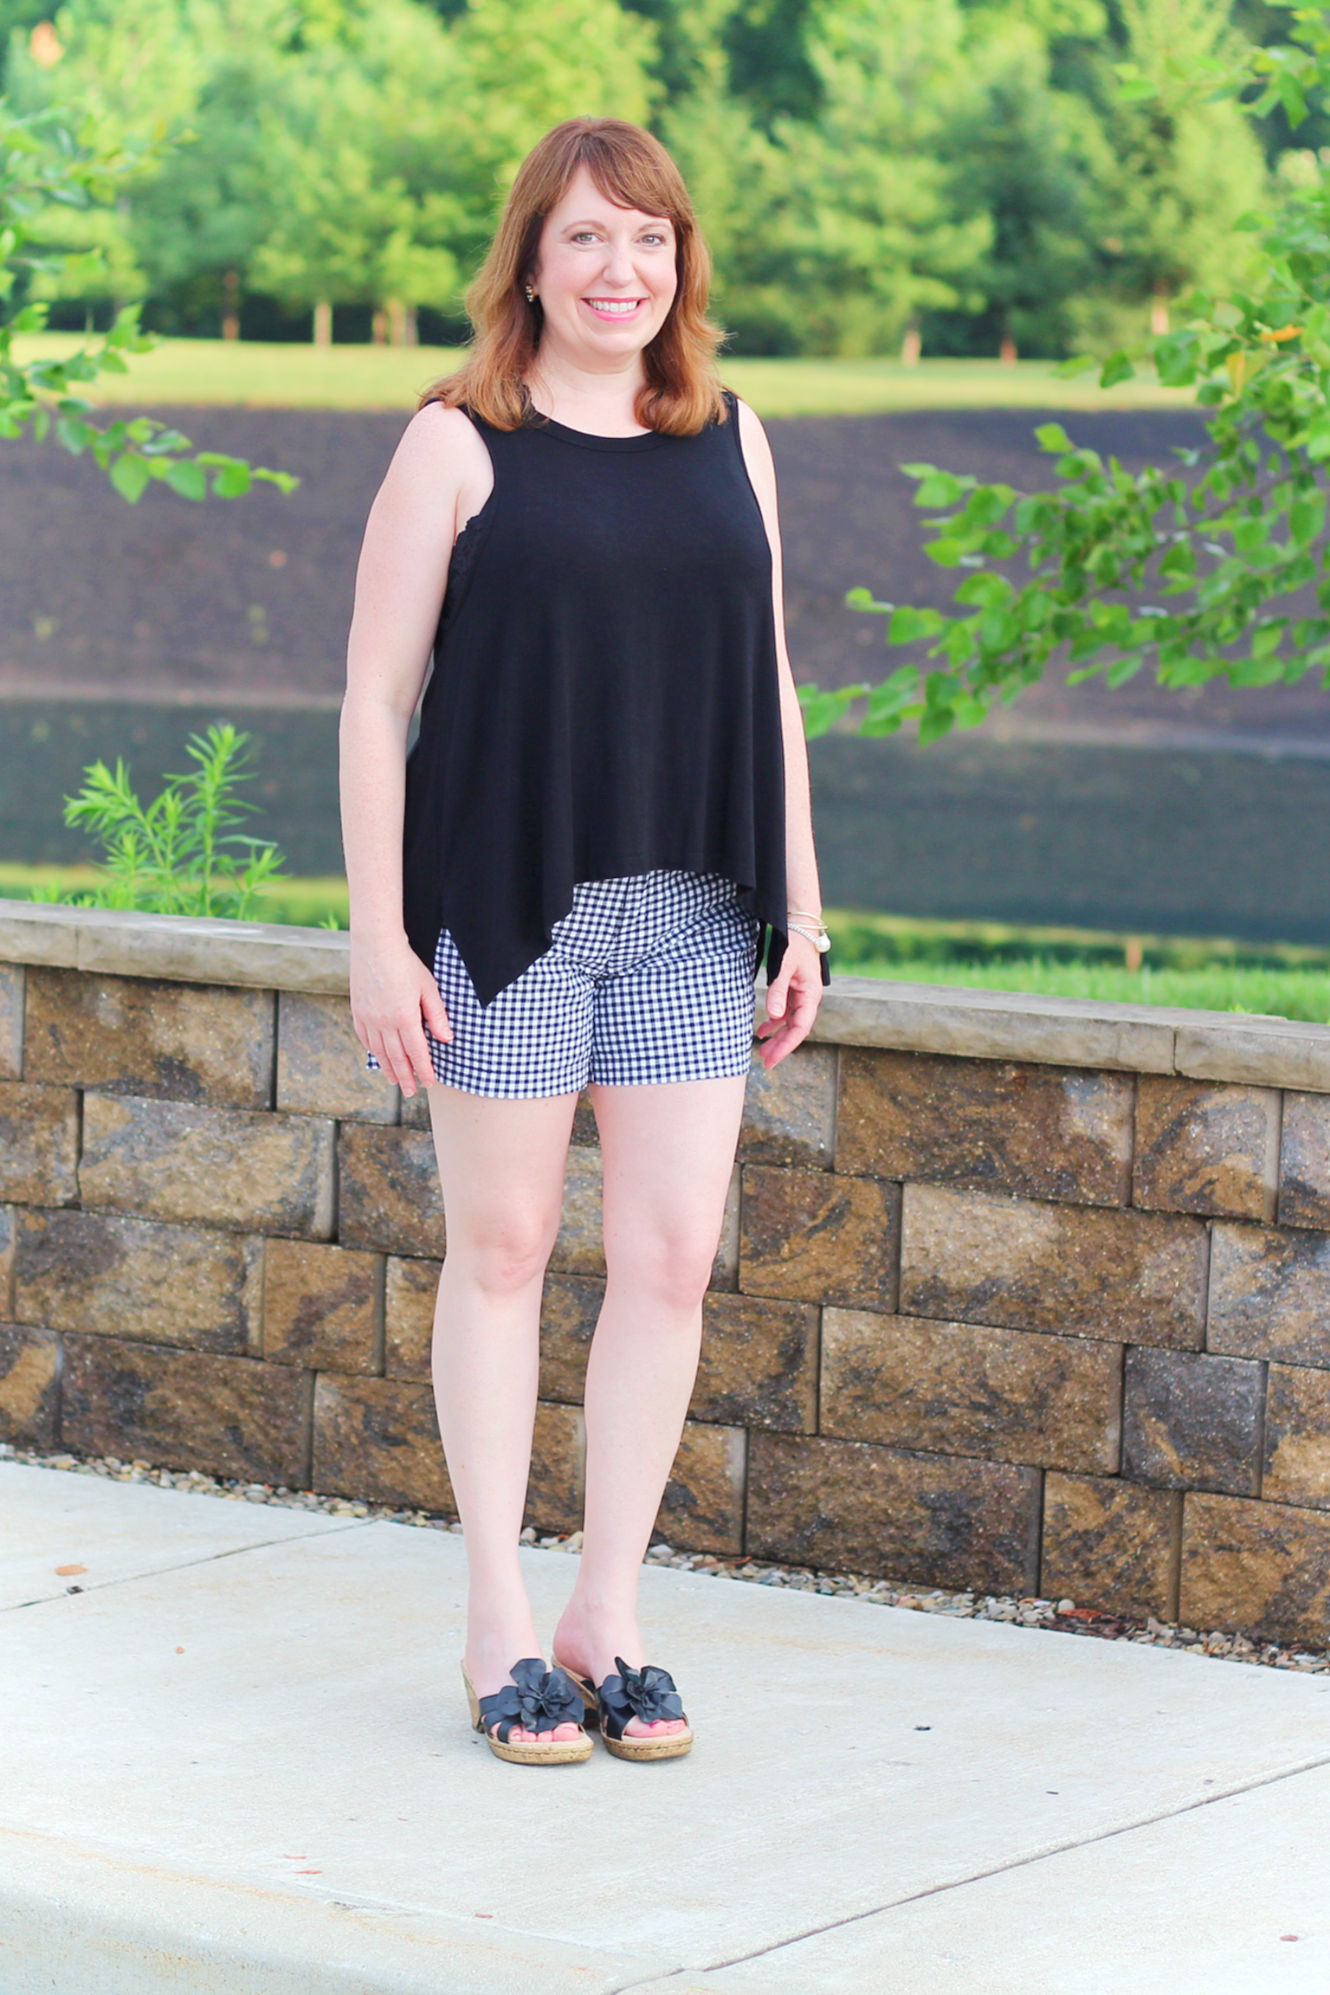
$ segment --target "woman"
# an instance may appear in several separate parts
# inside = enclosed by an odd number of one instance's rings
[[[464,1672],[474,1723],[500,1757],[539,1763],[587,1757],[586,1719],[621,1758],[663,1758],[687,1751],[693,1737],[669,1673],[647,1663],[637,1617],[638,1576],[682,1430],[698,1359],[702,1304],[719,1242],[753,1044],[753,983],[766,934],[767,1017],[756,1029],[769,1070],[807,1037],[827,979],[803,727],[783,637],[775,478],[763,428],[714,373],[720,331],[705,318],[710,262],[677,167],[653,136],[618,119],[575,118],[550,131],[522,164],[467,304],[477,334],[465,367],[428,391],[403,437],[371,509],[358,570],[341,730],[343,832],[351,903],[351,1012],[369,1062],[410,1094],[426,1084],[448,1229],[432,1346],[439,1426],[468,1554],[469,1600]],[[606,1286],[586,1372],[585,1526],[577,1579],[545,1667],[517,1557],[535,1413],[542,1278],[558,1229],[572,1116],[588,1087],[603,1153]],[[432,650],[434,663],[409,761],[405,742]]]

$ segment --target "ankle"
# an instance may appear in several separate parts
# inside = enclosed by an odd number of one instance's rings
[[[642,1640],[635,1610],[626,1610],[613,1615],[581,1618],[570,1611],[560,1620],[553,1639],[553,1653],[562,1662],[599,1682],[616,1669],[616,1659],[620,1657],[632,1668],[640,1667],[644,1658]]]

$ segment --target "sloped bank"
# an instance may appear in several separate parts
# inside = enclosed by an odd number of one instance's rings
[[[1070,1595],[1084,1606],[1325,1645],[1330,1601],[1330,1029],[1262,1019],[834,978],[812,1039],[769,1075],[755,1056],[727,1217],[706,1307],[705,1357],[660,1526],[672,1545],[1000,1593]],[[347,938],[333,932],[85,911],[6,901],[0,914],[0,1438],[449,1510],[428,1378],[429,1316],[445,1232],[424,1105],[365,1073],[345,1004]],[[542,1530],[573,1528],[580,1510],[582,1370],[603,1284],[596,1129],[585,1097],[577,1109],[562,1229],[546,1277],[541,1393],[528,1518]]]

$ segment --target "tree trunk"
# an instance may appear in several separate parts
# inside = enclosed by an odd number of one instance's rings
[[[902,342],[900,358],[903,364],[911,366],[918,364],[922,349],[921,333],[918,326],[912,324],[905,331]]]
[[[371,326],[371,344],[378,346],[385,344],[388,339],[388,324],[387,315],[383,307],[376,307],[372,313]]]
[[[1160,283],[1155,286],[1150,308],[1150,331],[1153,336],[1165,336],[1169,330],[1169,307],[1164,285]]]
[[[222,279],[223,299],[223,309],[221,325],[222,339],[236,342],[241,338],[239,309],[240,301],[240,280],[238,271],[232,269],[225,272]]]
[[[333,329],[332,318],[332,304],[327,301],[318,301],[313,308],[313,342],[316,346],[323,347],[331,346]]]
[[[387,300],[386,309],[390,343],[394,346],[414,346],[418,341],[415,308],[398,299]]]
[[[1018,358],[1017,348],[1014,340],[1010,333],[1004,333],[1001,340],[999,355],[1000,362],[1005,365],[1015,365]]]

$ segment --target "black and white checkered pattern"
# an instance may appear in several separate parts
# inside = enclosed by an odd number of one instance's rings
[[[736,884],[720,874],[657,869],[644,873],[576,884],[572,909],[553,926],[549,948],[483,1009],[449,931],[440,932],[433,969],[455,1037],[444,1043],[425,1030],[436,1079],[475,1094],[526,1098],[579,1091],[589,1083],[638,1084],[747,1074],[752,1055],[756,955],[762,924],[739,904]],[[366,1067],[379,1072],[379,1063],[369,1054]]]

